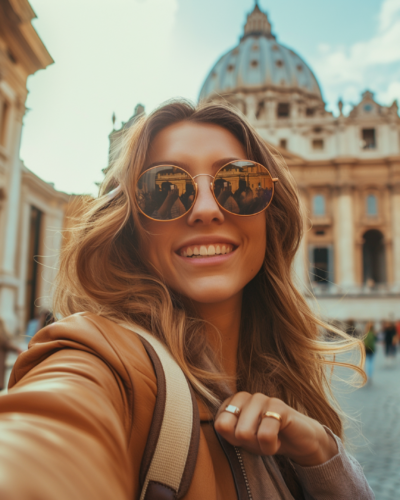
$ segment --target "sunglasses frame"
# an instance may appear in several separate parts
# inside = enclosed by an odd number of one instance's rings
[[[231,161],[220,167],[214,177],[210,174],[198,174],[193,176],[183,168],[172,164],[162,164],[151,167],[140,174],[137,184],[138,184],[141,177],[148,172],[156,168],[162,167],[177,168],[186,173],[192,181],[195,187],[195,196],[191,207],[183,214],[173,219],[156,219],[144,213],[140,207],[135,196],[135,199],[138,210],[148,219],[158,222],[170,222],[175,221],[187,215],[192,209],[197,201],[198,191],[198,186],[195,178],[199,176],[208,176],[212,178],[212,182],[210,184],[211,192],[218,207],[228,214],[240,217],[251,217],[265,211],[271,204],[274,196],[275,188],[275,183],[279,182],[279,178],[273,178],[269,170],[263,165],[257,162],[250,160],[239,160],[241,159]],[[238,162],[250,162],[262,167],[267,171],[271,178],[272,182],[272,194],[268,205],[258,212],[251,214],[236,214],[224,208],[218,201],[214,192],[214,182],[219,172],[227,166]]]

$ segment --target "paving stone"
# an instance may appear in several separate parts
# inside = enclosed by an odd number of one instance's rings
[[[346,430],[346,446],[352,455],[359,461],[370,484],[376,495],[376,500],[400,500],[400,379],[400,358],[399,353],[389,366],[385,359],[382,346],[378,345],[375,367],[375,372],[371,383],[349,394],[344,394],[342,384],[337,383],[335,392],[343,410],[351,416],[359,418],[359,423],[351,422]],[[344,371],[337,373],[341,376],[347,375]]]

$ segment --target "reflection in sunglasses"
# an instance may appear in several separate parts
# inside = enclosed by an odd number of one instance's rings
[[[267,169],[261,165],[248,161],[236,161],[225,166],[218,171],[213,182],[213,193],[219,205],[230,213],[241,215],[253,215],[265,209],[271,201],[273,194],[273,181]],[[184,215],[192,206],[195,199],[196,187],[193,179],[187,172],[179,167],[171,166],[154,167],[143,173],[139,179],[136,194],[137,202],[140,209],[148,217],[158,220],[172,220]]]

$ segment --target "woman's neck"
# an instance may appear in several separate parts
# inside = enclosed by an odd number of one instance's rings
[[[196,303],[195,307],[200,317],[208,322],[212,325],[207,330],[207,336],[210,344],[217,354],[224,370],[229,376],[236,377],[237,361],[237,354],[239,339],[242,299],[242,291],[240,293],[223,302],[215,303]]]

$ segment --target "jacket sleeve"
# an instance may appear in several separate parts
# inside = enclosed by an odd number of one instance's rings
[[[4,500],[73,500],[104,499],[127,500],[132,498],[126,431],[127,426],[124,420],[125,397],[122,383],[117,374],[101,359],[92,353],[81,350],[64,348],[53,353],[31,369],[18,381],[8,393],[0,397],[0,498]]]
[[[302,467],[292,462],[302,484],[306,500],[335,500],[340,499],[363,500],[374,500],[375,496],[366,479],[361,466],[354,458],[347,454],[340,439],[325,427],[326,431],[334,438],[338,446],[338,454],[324,464],[312,467]]]

